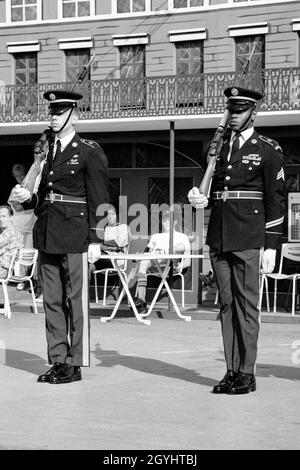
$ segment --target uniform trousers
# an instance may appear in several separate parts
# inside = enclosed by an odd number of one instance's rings
[[[223,252],[219,253],[213,250],[210,251],[211,262],[218,286],[221,307],[220,310],[220,316],[224,348],[225,358],[227,366],[227,370],[240,371],[253,374],[254,372],[257,353],[257,345],[259,329],[259,312],[258,308],[259,290],[260,249],[249,249],[247,250],[232,252]]]
[[[88,290],[89,286],[87,253],[63,254],[52,254],[40,252],[40,265],[46,323],[46,333],[49,365],[55,362],[66,363],[75,366],[89,366],[90,357],[89,336],[89,299]]]

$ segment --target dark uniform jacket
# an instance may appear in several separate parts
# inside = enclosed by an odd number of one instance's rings
[[[273,140],[260,135],[255,131],[238,151],[231,155],[230,163],[226,160],[229,150],[229,140],[224,143],[220,156],[217,162],[211,190],[212,209],[209,222],[206,242],[212,248],[218,251],[237,251],[260,247],[278,249],[281,245],[282,229],[285,207],[284,172],[283,167],[283,156],[280,146]],[[241,199],[213,200],[213,192],[224,191],[258,191],[263,193],[263,199]]]
[[[98,206],[108,201],[108,170],[106,157],[102,149],[96,142],[82,139],[76,134],[72,140],[62,152],[61,157],[56,157],[52,162],[52,153],[50,148],[48,157],[43,168],[42,177],[37,195],[33,195],[31,202],[22,204],[25,208],[34,207],[38,218],[33,229],[34,247],[41,251],[54,254],[75,253],[87,252],[88,243],[99,242],[96,233],[96,229],[99,218],[96,214]],[[73,196],[86,199],[86,204],[78,203],[61,202],[44,200],[49,191],[67,196]]]

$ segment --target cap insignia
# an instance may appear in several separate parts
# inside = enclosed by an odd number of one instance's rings
[[[56,99],[56,95],[54,93],[50,93],[49,98],[51,101],[57,100]]]
[[[237,89],[238,88],[232,88],[231,91],[232,96],[237,96],[239,93]]]

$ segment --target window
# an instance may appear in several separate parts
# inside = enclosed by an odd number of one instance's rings
[[[247,72],[243,78],[243,83],[245,87],[247,85],[261,89],[262,85],[262,72],[265,67],[265,35],[251,35],[253,36],[235,37],[236,49],[236,73],[241,74]]]
[[[125,46],[119,47],[120,55],[120,75],[121,81],[120,90],[121,96],[120,98],[122,107],[143,107],[145,102],[145,84],[144,80],[145,74],[145,45],[129,45]]]
[[[87,65],[90,59],[90,49],[79,49],[75,50],[65,50],[66,58],[66,81],[70,83],[75,83],[79,72],[83,69],[83,66]],[[90,69],[89,69],[85,78],[86,81],[90,80]]]
[[[199,104],[202,102],[203,88],[203,41],[184,41],[175,43],[176,51],[176,64],[177,86],[177,100],[181,105],[185,104],[189,106],[192,104]]]
[[[116,12],[119,13],[125,13],[138,12],[149,11],[150,7],[149,2],[149,0],[116,0]]]
[[[40,19],[40,0],[10,0],[10,14],[11,22],[34,21]]]
[[[18,53],[14,55],[15,63],[15,78],[16,88],[15,105],[17,110],[27,113],[32,113],[36,108],[38,103],[37,100],[38,93],[37,92],[37,53],[34,52]],[[26,85],[26,91],[24,88]]]
[[[205,2],[205,0],[174,0],[174,8],[187,8],[194,7],[203,6]]]
[[[83,71],[83,67],[89,63],[90,59],[90,50],[85,48],[83,49],[77,49],[65,50],[66,58],[66,80],[72,86],[76,83],[78,78],[78,74]],[[89,68],[83,82],[80,86],[79,92],[83,95],[80,105],[81,111],[90,111],[91,107],[91,101],[90,94],[91,96],[90,75],[90,68]]]
[[[176,43],[176,74],[180,76],[203,73],[203,41],[186,41]]]
[[[86,17],[91,16],[94,12],[94,1],[88,0],[61,0],[59,16],[63,18],[71,18]]]
[[[133,46],[123,46],[119,48],[120,52],[120,78],[142,78],[145,74],[145,47],[142,45],[135,45]]]
[[[33,52],[28,52],[30,53],[25,53],[15,54],[15,79],[16,85],[31,85],[37,83],[37,54]]]

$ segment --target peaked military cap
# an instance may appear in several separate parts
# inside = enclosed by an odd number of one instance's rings
[[[43,94],[45,99],[49,101],[49,108],[51,114],[61,114],[68,109],[77,107],[77,101],[83,97],[80,93],[63,90],[49,90]]]
[[[239,87],[230,87],[224,90],[224,95],[228,98],[227,103],[227,109],[230,111],[245,111],[250,108],[255,106],[257,102],[263,98],[262,94],[256,91]]]

